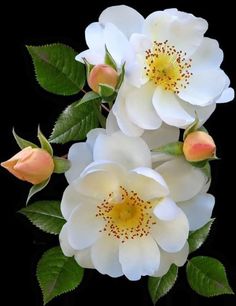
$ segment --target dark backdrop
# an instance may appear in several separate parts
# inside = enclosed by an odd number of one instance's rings
[[[33,1],[28,4],[10,4],[1,9],[2,14],[1,23],[1,111],[0,130],[1,136],[0,161],[6,160],[18,150],[11,134],[12,125],[20,135],[26,139],[35,140],[37,125],[41,123],[41,129],[48,136],[55,120],[59,114],[73,99],[55,96],[44,91],[36,83],[31,62],[24,45],[29,44],[36,45],[57,42],[63,42],[73,47],[78,51],[85,50],[84,29],[89,23],[96,20],[103,9],[110,5],[124,3],[134,7],[146,16],[153,11],[170,7],[175,7],[202,17],[208,20],[209,24],[208,36],[217,39],[225,54],[223,68],[229,76],[235,89],[235,47],[233,6],[230,0],[220,1],[175,1],[147,1],[140,3],[133,1],[100,1],[95,4],[90,1],[83,3],[67,1],[60,3],[46,3]],[[34,228],[22,215],[15,213],[24,205],[29,185],[19,181],[0,168],[2,198],[1,205],[1,255],[2,279],[4,287],[2,293],[2,301],[6,296],[6,304],[11,305],[16,302],[20,305],[42,306],[41,294],[35,276],[36,263],[44,251],[58,243],[57,237],[47,235]],[[218,145],[218,156],[222,159],[212,163],[213,178],[211,191],[216,197],[216,205],[214,211],[215,223],[210,236],[205,244],[196,254],[214,256],[224,263],[231,286],[236,290],[235,221],[235,150],[233,146],[235,142],[235,102],[219,106],[207,123],[207,127]],[[95,271],[87,271],[82,285],[74,292],[55,299],[50,305],[76,306],[95,305],[134,305],[147,306],[151,305],[146,286],[146,277],[138,282],[130,282],[124,278],[114,279],[101,275]],[[200,297],[191,290],[186,282],[185,271],[181,269],[179,279],[171,293],[158,302],[160,306],[180,305],[184,306],[203,305],[222,305],[233,306],[236,302],[235,296],[224,296],[208,299]],[[66,184],[64,178],[60,176],[55,178],[48,188],[38,196],[42,199],[55,199],[55,195],[59,198]],[[66,147],[55,146],[56,154],[62,154],[66,152]]]

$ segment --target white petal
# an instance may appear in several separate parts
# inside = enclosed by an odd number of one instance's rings
[[[67,228],[67,224],[64,224],[59,235],[59,238],[60,246],[64,255],[69,257],[73,256],[76,252],[74,248],[73,249],[69,243],[68,238]]]
[[[100,217],[96,217],[97,210],[97,206],[86,205],[86,202],[84,205],[75,209],[69,219],[67,224],[68,236],[69,243],[74,249],[80,250],[88,247],[92,245],[97,239],[101,237],[102,233],[99,231],[103,229],[104,221]]]
[[[78,54],[75,58],[76,60],[81,62],[84,63],[84,58],[91,64],[96,65],[104,63],[105,51],[106,50],[97,52],[94,50],[92,50],[88,49]]]
[[[105,49],[104,33],[104,29],[98,22],[94,22],[87,26],[86,30],[85,31],[85,36],[86,42],[89,48],[95,51],[99,52],[100,50],[104,51]]]
[[[65,172],[65,176],[68,182],[69,183],[70,183],[75,179],[79,177],[81,173],[87,165],[93,161],[92,152],[86,143],[74,143],[70,148],[68,154],[68,160],[70,161],[71,165],[70,169],[69,170]]]
[[[190,116],[184,109],[181,105],[181,101],[174,93],[164,90],[160,87],[157,87],[154,93],[153,98],[153,104],[156,111],[163,121],[170,125],[172,125],[178,127],[185,127],[190,124],[194,121],[194,117]]]
[[[234,89],[230,87],[228,88],[226,88],[221,95],[216,101],[216,103],[225,103],[229,102],[233,100],[235,96]]]
[[[146,201],[165,196],[169,194],[169,191],[167,186],[165,182],[161,176],[155,171],[149,168],[139,167],[130,172],[130,173],[127,179],[127,183],[126,183],[129,187],[130,190],[133,190],[138,193],[138,195],[142,200],[146,200]]]
[[[87,248],[76,252],[75,257],[74,257],[76,261],[81,267],[86,268],[94,268],[94,266],[91,259],[91,248]]]
[[[174,201],[169,198],[163,198],[160,202],[159,200],[157,204],[154,208],[153,212],[156,217],[161,220],[165,221],[169,221],[175,219],[181,211],[175,203]]]
[[[93,151],[94,160],[108,160],[120,163],[128,169],[132,169],[136,167],[141,166],[151,167],[151,155],[148,147],[144,141],[140,138],[136,137],[131,137],[127,136],[120,131],[119,131],[109,135],[99,135],[96,140],[94,147],[94,153]]]
[[[149,236],[146,237],[132,240],[128,240],[127,242],[120,244],[119,260],[122,266],[122,270],[126,277],[130,280],[139,280],[143,276],[148,275],[152,275],[158,268],[160,260],[160,252],[158,247],[155,241]]]
[[[220,66],[223,60],[223,51],[219,48],[219,44],[216,40],[205,37],[204,37],[201,44],[194,54],[191,56],[192,62],[191,68],[190,70],[194,72],[195,71],[207,70],[216,69]]]
[[[166,182],[168,187],[170,191],[170,197],[176,202],[188,200],[195,196],[195,195],[201,191],[206,182],[207,178],[199,168],[194,167],[187,162],[182,158],[177,158],[166,162],[160,166],[156,169],[162,176]]]
[[[111,171],[107,171],[101,170],[97,169],[99,170],[94,170],[89,172],[77,181],[76,190],[81,194],[95,199],[102,200],[108,197],[109,193],[114,192],[115,192],[119,189],[120,183],[119,178],[116,174]]]
[[[126,101],[126,108],[128,115],[132,122],[133,122],[138,126],[144,129],[151,129],[151,130],[159,128],[162,122],[160,118],[157,114],[152,104],[152,99],[155,87],[150,81],[148,83],[139,88],[135,88],[127,94]]]
[[[114,176],[119,177],[119,178],[122,182],[123,178],[123,176],[126,175],[126,169],[121,165],[117,163],[109,161],[95,161],[88,165],[81,174],[81,177],[85,177],[88,174],[93,172],[102,171],[110,171]]]
[[[204,106],[208,105],[214,102],[217,97],[220,96],[225,87],[226,76],[222,69],[213,69],[211,70],[194,72],[192,76],[190,77],[189,82],[185,89],[181,89],[178,95],[183,100],[195,105]]]
[[[126,37],[118,28],[111,23],[106,23],[104,31],[104,35],[106,46],[108,50],[119,67],[125,60],[126,56],[130,56],[131,53],[132,55],[132,50],[127,38]]]
[[[173,253],[168,253],[161,249],[160,250],[161,257],[160,258],[160,264],[159,269],[155,272],[154,276],[156,277],[160,277],[166,274],[168,271],[170,267],[173,263],[178,266],[183,266],[185,263],[187,259],[189,252],[189,246],[187,242],[186,242],[184,246],[179,252]]]
[[[188,219],[191,231],[196,230],[200,228],[206,224],[210,220],[214,206],[215,202],[215,197],[210,194],[200,194],[188,201],[180,202],[179,201],[178,205],[184,212]]]
[[[105,24],[109,22],[114,24],[117,27],[129,38],[130,35],[135,32],[141,32],[141,30],[143,23],[144,19],[142,15],[140,15],[137,11],[132,8],[125,5],[118,5],[120,6],[115,6],[109,7],[102,12],[99,18],[99,22],[105,25]]]
[[[93,152],[94,144],[98,135],[102,134],[106,134],[106,130],[102,128],[96,128],[91,130],[90,130],[87,135],[87,139],[86,143],[87,143],[91,151],[92,152]]]
[[[136,53],[141,54],[145,54],[145,50],[146,51],[152,48],[152,43],[151,39],[149,39],[146,35],[138,33],[133,33],[131,37],[130,38],[130,43],[135,51]],[[145,59],[145,55],[143,56]]]
[[[158,268],[154,273],[153,276],[156,277],[161,277],[166,274],[169,270],[171,265],[171,263],[168,256],[165,255],[170,254],[164,251],[160,248],[159,247],[160,253],[160,264]]]
[[[112,277],[118,277],[122,275],[123,275],[121,265],[119,262],[119,242],[116,238],[112,238],[106,235],[105,235],[98,240],[97,240],[95,244],[92,246],[91,251],[92,260],[95,268],[102,274],[106,274]]]
[[[161,165],[162,163],[175,158],[175,156],[168,154],[156,152],[152,152],[152,168],[154,168],[154,169]]]
[[[116,118],[112,111],[110,111],[107,118],[106,123],[106,133],[109,135],[120,130],[120,129],[117,122]]]
[[[184,246],[179,252],[173,253],[168,253],[167,256],[169,256],[171,263],[173,263],[179,267],[183,266],[185,263],[189,254],[189,245],[187,241]]]
[[[142,129],[132,122],[127,113],[126,106],[126,97],[127,91],[125,86],[121,86],[120,91],[119,89],[118,95],[113,106],[112,110],[117,120],[118,125],[121,130],[127,135],[136,137],[141,135],[143,133],[143,129]]]
[[[180,104],[183,108],[186,112],[187,111],[190,116],[192,116],[192,118],[195,118],[197,112],[197,115],[199,119],[199,125],[203,125],[206,121],[211,115],[214,111],[216,107],[216,103],[211,104],[206,106],[201,106],[193,105],[189,103],[182,100],[181,100]]]
[[[180,132],[178,128],[166,125],[165,123],[161,123],[163,124],[157,129],[152,131],[152,130],[145,131],[142,135],[142,137],[144,140],[148,145],[150,149],[151,150],[162,146],[169,143],[178,141],[179,139],[179,134]]]
[[[150,37],[154,40],[161,42],[168,40],[168,44],[173,45],[177,50],[185,52],[190,55],[195,51],[202,41],[203,35],[207,29],[207,22],[201,18],[197,18],[191,14],[186,13],[175,10],[166,10],[164,11],[158,11],[151,14],[147,17],[144,23],[144,33]]]
[[[177,216],[176,219],[169,221],[163,221],[159,219],[158,219],[156,224],[152,228],[152,235],[163,250],[174,253],[180,251],[183,247],[188,237],[189,227],[188,221],[185,215],[181,210],[180,212]]]
[[[64,192],[62,197],[61,206],[61,211],[63,216],[67,221],[75,207],[76,207],[83,203],[83,199],[77,191],[76,188],[76,180],[68,186],[67,187]]]

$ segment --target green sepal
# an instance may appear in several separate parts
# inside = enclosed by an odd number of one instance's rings
[[[105,57],[105,61],[104,59],[105,64],[109,65],[110,66],[117,71],[117,66],[115,61],[108,50],[106,46],[105,47],[105,52],[106,50]]]
[[[179,142],[175,142],[167,144],[158,148],[151,150],[154,152],[164,153],[167,154],[176,156],[180,156],[183,155],[183,142],[177,141]]]
[[[40,129],[39,125],[38,127],[38,131],[37,136],[40,142],[41,146],[41,148],[45,150],[52,156],[53,156],[53,150],[51,145],[47,139],[43,134]]]
[[[185,130],[183,135],[183,139],[184,141],[187,136],[189,134],[199,129],[199,119],[197,114],[195,111],[195,119]]]
[[[18,145],[21,149],[23,149],[27,147],[37,148],[39,147],[35,144],[31,142],[24,139],[17,135],[14,129],[14,127],[12,131],[12,132],[15,139]]]
[[[27,205],[32,196],[44,189],[46,187],[50,180],[50,176],[49,178],[41,183],[34,185],[31,187],[26,201],[26,205]]]
[[[69,170],[69,169],[71,165],[70,161],[67,159],[60,157],[55,156],[53,157],[54,165],[54,171],[52,172],[59,174],[64,173]]]

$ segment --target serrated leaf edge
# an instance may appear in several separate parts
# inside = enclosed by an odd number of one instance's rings
[[[226,271],[225,267],[224,266],[221,262],[214,258],[207,256],[197,256],[197,257],[193,257],[192,259],[188,261],[186,267],[186,272],[189,267],[190,264],[192,264],[196,270],[201,271],[199,272],[203,273],[202,270],[201,270],[192,263],[191,260],[198,257],[200,258],[209,258],[217,260],[221,265],[225,274],[226,278],[226,283],[228,287],[222,286],[222,284],[215,280],[212,280],[215,282],[219,284],[220,286],[221,287],[229,291],[227,291],[227,292],[211,294],[207,296],[205,295],[203,295],[196,291],[195,290],[189,282],[188,277],[187,278],[189,286],[193,289],[192,290],[201,296],[208,297],[212,297],[222,295],[230,294],[234,294],[234,292],[230,286],[228,282]]]
[[[32,48],[48,47],[59,46],[63,46],[68,49],[76,53],[76,51],[71,47],[65,44],[61,43],[57,42],[59,43],[55,43],[42,45],[35,46],[31,45],[26,45],[26,47],[31,57],[31,59],[33,63],[34,72],[35,78],[40,86],[41,87],[42,87],[39,80],[36,69],[35,61],[31,54]],[[74,95],[78,93],[83,87],[82,85],[82,88],[78,88],[78,84],[74,82],[73,81],[72,79],[68,78],[68,75],[64,73],[64,72],[53,65],[50,63],[48,61],[47,64],[55,69],[65,76],[66,76],[66,78],[70,80],[70,81],[78,90],[78,92],[70,94],[65,94],[61,93],[57,95],[61,95],[66,96],[70,95]],[[50,93],[57,94],[50,91],[45,88],[42,88]],[[40,58],[43,62],[45,62],[47,61],[44,61]],[[80,62],[82,65],[84,64]],[[32,52],[32,53],[36,54],[33,52]]]
[[[47,300],[45,300],[45,296],[42,288],[42,283],[39,278],[38,271],[39,264],[41,260],[47,252],[53,249],[61,248],[59,247],[55,247],[53,248],[52,248],[48,250],[44,253],[40,259],[37,264],[36,272],[36,276],[39,284],[40,285],[40,289],[43,297],[44,305],[45,305],[49,302],[56,297],[61,296],[61,295],[72,291],[76,289],[79,285],[79,284],[74,286],[68,290],[63,291],[59,294]],[[82,277],[83,279],[84,271],[84,270],[81,266],[81,269],[83,269],[82,273]],[[58,278],[61,273],[61,271],[58,275],[57,280]],[[70,257],[68,257],[68,260],[72,258]]]

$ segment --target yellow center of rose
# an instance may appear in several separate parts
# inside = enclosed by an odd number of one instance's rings
[[[135,191],[132,190],[128,192],[124,187],[120,186],[120,190],[119,194],[115,196],[113,192],[109,194],[108,198],[103,200],[104,201],[97,206],[98,210],[96,217],[102,217],[105,222],[105,226],[101,231],[105,232],[109,235],[117,238],[124,242],[129,239],[133,239],[136,237],[140,237],[147,236],[150,232],[151,226],[155,223],[155,219],[152,213],[153,206],[151,202],[142,200]]]
[[[160,86],[165,90],[170,91],[178,94],[181,88],[185,88],[189,83],[189,79],[193,73],[188,72],[191,67],[191,59],[185,59],[186,54],[181,51],[177,51],[174,46],[168,45],[168,41],[161,43],[154,41],[152,49],[146,50],[146,65],[144,68],[146,76],[152,81],[155,85]]]

